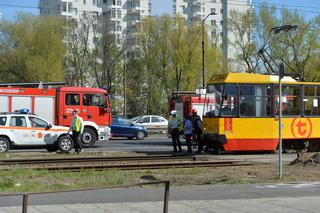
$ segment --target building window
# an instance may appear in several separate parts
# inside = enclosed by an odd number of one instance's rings
[[[116,18],[116,11],[117,10],[113,9],[111,11],[111,18]]]
[[[216,11],[216,9],[215,8],[211,8],[211,13],[215,13]]]
[[[220,21],[220,25],[223,25],[223,21]]]
[[[121,32],[121,26],[117,26],[117,31],[120,32]]]
[[[112,5],[116,5],[116,0],[113,0]]]
[[[223,9],[220,9],[220,13],[222,14],[223,13]]]
[[[117,10],[117,18],[121,19],[121,10]]]
[[[117,3],[118,6],[121,6],[121,0],[118,0]]]
[[[61,7],[61,11],[63,12],[67,12],[67,2],[62,2]]]
[[[106,4],[107,2],[107,0],[103,0],[103,3]]]
[[[68,5],[68,12],[71,12],[73,8],[73,6],[72,2],[69,2]]]
[[[211,3],[216,3],[216,0],[211,0]]]
[[[211,20],[211,26],[215,26],[216,24],[216,20]]]
[[[83,0],[83,4],[85,5],[86,4],[86,0]]]

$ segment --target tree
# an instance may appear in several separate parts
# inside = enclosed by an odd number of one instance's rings
[[[59,81],[63,80],[63,67],[65,51],[65,47],[63,43],[64,31],[63,27],[65,23],[61,19],[53,17],[38,17],[26,14],[19,14],[16,22],[4,21],[0,22],[0,45],[1,49],[0,54],[0,76],[2,82],[28,82],[51,81]]]
[[[143,76],[138,83],[136,78],[132,80],[136,83],[131,85],[139,86],[132,89],[136,95],[138,101],[145,97],[146,103],[139,113],[149,112],[147,113],[166,113],[166,106],[168,98],[174,90],[187,90],[185,89],[195,90],[201,83],[201,33],[201,27],[200,23],[187,27],[183,19],[179,17],[160,16],[162,17],[151,17],[144,19],[140,29],[138,38],[140,49],[140,58],[133,60],[136,61],[129,66],[135,70],[135,76]],[[214,73],[222,72],[222,55],[221,51],[211,45],[206,35],[206,75],[210,76]]]
[[[236,11],[231,11],[230,28],[235,36],[235,40],[232,44],[234,48],[240,50],[237,57],[237,63],[240,64],[244,61],[246,65],[246,72],[257,72],[262,60],[257,58],[257,53],[261,47],[266,50],[273,60],[272,63],[276,71],[280,62],[284,62],[286,66],[286,73],[297,75],[302,79],[311,80],[318,79],[319,73],[318,75],[317,67],[319,67],[317,57],[319,58],[319,15],[317,18],[306,21],[297,11],[293,11],[283,8],[281,11],[280,16],[277,16],[277,12],[275,6],[265,4],[256,11],[255,15],[250,11],[243,13]],[[275,34],[270,31],[272,28],[281,25],[299,25],[298,29],[294,31],[290,31],[283,34]]]

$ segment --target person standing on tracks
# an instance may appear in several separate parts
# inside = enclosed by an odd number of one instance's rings
[[[193,127],[190,117],[191,116],[187,116],[184,124],[184,133],[186,141],[186,142],[188,149],[188,153],[192,153],[191,143],[192,137],[192,133],[193,135],[192,131]]]
[[[74,143],[75,153],[79,154],[80,153],[81,153],[83,149],[82,145],[82,141],[81,140],[84,128],[83,121],[83,119],[78,115],[79,111],[77,110],[73,110],[72,115],[73,113],[73,116],[70,128],[69,127],[68,134],[71,132],[72,132],[72,138]]]
[[[182,151],[181,144],[179,136],[179,130],[181,127],[181,122],[179,114],[178,116],[176,110],[172,110],[171,113],[170,118],[169,116],[168,128],[171,133],[174,152],[177,152],[177,145],[180,153]]]
[[[192,109],[192,114],[191,119],[193,127],[193,134],[194,140],[198,145],[198,152],[201,152],[203,149],[203,143],[201,138],[202,132],[202,122],[200,117],[197,113],[197,111],[196,109]]]

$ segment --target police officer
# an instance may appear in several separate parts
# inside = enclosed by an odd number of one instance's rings
[[[181,122],[179,114],[178,116],[176,110],[172,110],[171,112],[171,116],[169,117],[168,128],[171,133],[174,152],[177,152],[177,145],[180,153],[182,151],[181,144],[179,136],[179,130],[181,127]]]
[[[78,115],[79,111],[77,110],[75,110],[72,112],[73,116],[70,128],[69,127],[68,134],[71,132],[72,132],[72,138],[74,143],[75,153],[79,154],[80,153],[81,153],[83,148],[82,147],[82,142],[81,140],[83,132],[84,127],[83,124],[83,119]]]

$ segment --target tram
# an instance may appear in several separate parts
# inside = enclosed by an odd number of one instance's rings
[[[278,148],[279,124],[278,116],[279,110],[278,96],[279,92],[278,80],[278,76],[274,75],[269,75],[246,73],[229,73],[214,76],[208,81],[206,97],[216,100],[213,102],[205,104],[206,112],[203,116],[203,141],[218,154],[222,151],[274,151]],[[302,149],[306,148],[309,151],[320,151],[320,112],[319,108],[320,90],[320,83],[304,82],[300,82],[290,77],[284,77],[282,80],[282,103],[281,108],[283,117],[282,122],[283,149]]]

